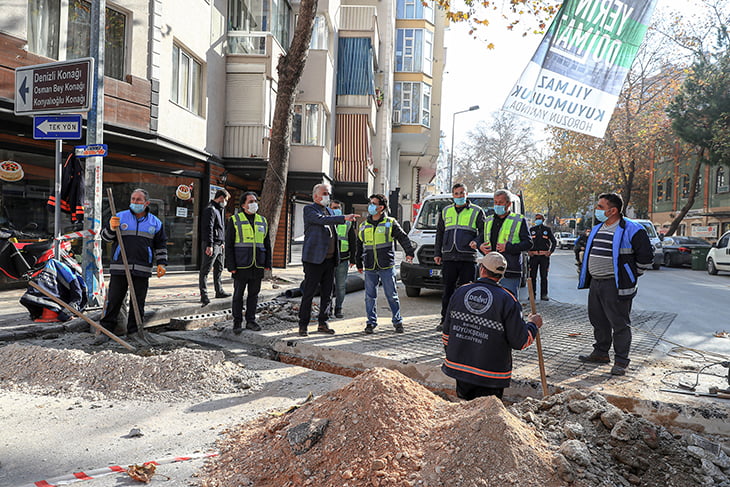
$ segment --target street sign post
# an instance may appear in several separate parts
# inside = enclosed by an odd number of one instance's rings
[[[94,64],[93,58],[83,58],[52,63],[19,67],[15,69],[15,115],[50,114],[77,112],[86,112],[90,110],[92,103]]]
[[[37,140],[56,139],[80,139],[82,134],[82,118],[80,114],[74,115],[52,116],[47,115],[34,116],[34,129],[33,138]]]

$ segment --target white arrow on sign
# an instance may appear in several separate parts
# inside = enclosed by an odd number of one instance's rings
[[[78,132],[79,128],[78,122],[72,121],[57,122],[53,122],[45,119],[42,123],[37,126],[38,130],[46,134],[50,132],[57,133],[63,132],[72,133]]]

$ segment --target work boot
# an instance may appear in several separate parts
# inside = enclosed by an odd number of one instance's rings
[[[402,323],[397,323],[399,324],[394,324],[395,332],[398,333],[404,333],[404,328]]]
[[[322,323],[317,327],[317,332],[327,334],[335,334],[335,330],[329,327],[327,323]]]
[[[259,325],[255,322],[247,322],[246,325],[246,329],[254,331],[261,331],[261,326]]]
[[[230,293],[223,291],[221,292],[217,292],[215,296],[215,298],[217,298],[218,299],[231,297],[231,293]]]
[[[375,326],[369,323],[367,323],[364,332],[366,334],[373,334]]]
[[[233,327],[233,333],[237,335],[240,335],[242,331],[242,323],[238,322],[234,322]]]
[[[614,364],[610,372],[611,375],[620,376],[626,375],[627,370],[627,366],[623,366],[618,364]]]
[[[338,318],[343,318],[343,316],[342,309],[336,309],[335,312],[335,317]]]
[[[540,299],[543,301],[549,301],[550,298],[546,295],[542,295]]]
[[[608,356],[604,356],[598,355],[594,353],[590,353],[592,354],[586,356],[582,355],[578,356],[579,361],[586,363],[594,363],[605,364],[610,363],[610,359]]]
[[[206,295],[201,295],[201,301],[200,299],[201,305],[201,307],[204,307],[210,304],[210,300],[208,296]]]
[[[111,340],[111,338],[105,334],[101,333],[100,335],[96,337],[94,341],[93,340],[92,345],[96,346],[105,344]]]
[[[308,332],[306,327],[299,327],[299,331],[298,332],[299,336],[305,337],[308,336]]]

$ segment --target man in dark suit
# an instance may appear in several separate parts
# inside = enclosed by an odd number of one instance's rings
[[[318,318],[318,332],[330,334],[336,333],[329,326],[327,322],[330,312],[335,270],[339,262],[338,237],[336,226],[349,221],[354,222],[357,218],[356,214],[337,215],[329,208],[331,188],[329,184],[316,184],[313,189],[313,203],[304,207],[303,213],[304,231],[305,235],[302,252],[302,259],[305,277],[302,287],[302,297],[299,313],[299,336],[308,336],[308,327],[311,316],[312,300],[319,286],[320,292],[320,308]]]

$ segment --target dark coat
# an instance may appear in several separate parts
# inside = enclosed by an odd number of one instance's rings
[[[203,249],[214,246],[212,244],[222,244],[225,240],[225,231],[224,208],[212,199],[202,212],[201,221],[201,244]]]
[[[332,210],[315,203],[313,203],[304,207],[303,211],[304,233],[304,241],[302,251],[302,262],[317,264],[321,264],[325,260],[330,243],[330,239],[334,237],[337,245],[337,236],[336,225],[345,223],[345,217],[342,215],[334,215]],[[336,245],[336,250],[334,254],[337,263],[339,263],[339,252]]]

